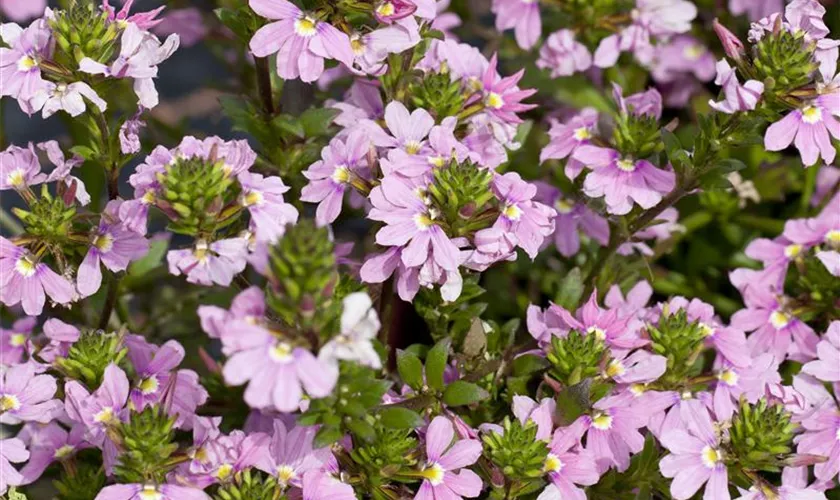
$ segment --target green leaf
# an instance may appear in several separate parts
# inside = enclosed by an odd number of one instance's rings
[[[560,288],[556,294],[554,302],[558,305],[568,310],[574,310],[577,306],[580,300],[584,290],[584,285],[581,272],[579,268],[574,268],[564,277],[560,284]]]
[[[82,145],[78,145],[73,147],[69,150],[71,153],[76,154],[82,157],[87,160],[93,159],[97,157],[98,153],[91,148],[87,146]]]
[[[168,240],[156,240],[151,243],[148,253],[142,258],[131,263],[128,268],[128,275],[135,278],[143,276],[161,264],[164,255],[168,248]]]
[[[300,115],[299,119],[306,137],[315,137],[325,135],[337,114],[338,116],[339,110],[332,108],[310,108]]]
[[[447,386],[443,394],[443,402],[449,406],[460,406],[472,404],[483,400],[489,398],[489,393],[478,385],[459,380]]]
[[[402,381],[412,388],[416,390],[420,389],[423,384],[423,366],[420,360],[417,356],[410,352],[402,350],[397,350],[397,368]]]
[[[444,387],[444,371],[447,364],[451,339],[445,337],[432,347],[429,351],[426,358],[425,368],[426,382],[429,387],[441,391]]]
[[[333,426],[323,426],[318,432],[315,437],[313,445],[316,448],[326,447],[333,444],[342,438],[343,434],[339,427]]]
[[[301,120],[288,114],[282,114],[277,116],[271,120],[272,125],[287,133],[299,138],[305,138],[305,130]]]
[[[556,403],[557,414],[560,418],[560,422],[564,425],[569,425],[587,410],[589,405],[589,391],[591,383],[591,378],[563,390],[555,397]]]
[[[346,424],[348,429],[357,437],[365,441],[370,442],[374,440],[376,436],[376,432],[373,426],[365,420],[352,420]]]
[[[527,354],[516,357],[513,361],[513,374],[517,376],[528,375],[535,373],[548,368],[549,364],[545,357],[528,354]]]
[[[395,429],[412,429],[418,427],[423,424],[424,420],[418,413],[407,408],[397,406],[393,406],[384,409],[379,412],[379,416],[381,421],[384,426]]]

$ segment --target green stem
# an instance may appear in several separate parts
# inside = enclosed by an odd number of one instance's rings
[[[264,110],[268,116],[272,116],[274,113],[274,107],[269,64],[268,58],[255,58],[258,91],[263,105]]]

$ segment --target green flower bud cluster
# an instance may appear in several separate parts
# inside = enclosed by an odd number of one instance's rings
[[[502,424],[503,432],[488,432],[482,437],[485,453],[489,460],[501,470],[508,480],[518,483],[536,481],[540,482],[545,473],[546,460],[550,449],[545,441],[536,439],[537,427],[531,420],[524,425],[517,420],[506,417]]]
[[[54,12],[54,17],[49,20],[58,50],[55,61],[69,68],[76,68],[82,59],[87,57],[99,62],[107,62],[114,54],[120,31],[119,24],[108,20],[108,13],[100,9],[97,3],[90,0],[71,1],[68,9]]]
[[[164,482],[166,473],[176,464],[172,456],[179,446],[175,440],[174,417],[170,417],[159,407],[147,407],[140,413],[131,412],[128,422],[118,424],[114,430],[118,445],[121,449],[120,462],[114,469],[116,476],[123,482],[133,483]]]
[[[466,236],[490,226],[498,216],[498,209],[489,203],[496,198],[490,187],[493,174],[491,170],[481,168],[471,162],[458,163],[451,158],[439,158],[440,164],[433,172],[434,179],[427,188],[428,203],[431,207],[431,215],[439,217],[450,237]],[[439,159],[432,158],[428,161],[436,161]]]
[[[103,380],[105,370],[111,363],[119,364],[128,351],[123,342],[123,335],[114,332],[106,333],[101,330],[83,330],[78,341],[71,346],[66,357],[57,358],[54,364],[67,378],[79,381],[89,388],[95,388],[100,386]]]
[[[625,155],[635,159],[644,159],[663,149],[661,137],[661,128],[658,118],[646,115],[640,116],[630,113],[622,114],[616,119],[616,125],[613,131],[613,140],[617,149]]]
[[[602,366],[606,363],[609,353],[603,340],[593,333],[583,333],[573,329],[566,337],[552,336],[551,344],[546,354],[546,359],[550,362],[549,374],[567,387],[573,386],[586,379],[594,377],[600,374]]]
[[[250,468],[234,475],[234,481],[221,487],[214,495],[214,499],[219,500],[281,500],[287,497],[281,493],[281,487],[273,476],[267,475],[259,471],[252,472]]]
[[[413,104],[417,107],[427,109],[439,122],[444,118],[450,116],[456,116],[463,108],[465,97],[460,81],[452,79],[450,74],[446,71],[438,73],[426,73],[423,78],[412,83],[409,87],[409,95]]]
[[[208,236],[236,221],[241,207],[235,204],[239,190],[223,161],[206,160],[197,158],[179,158],[162,173],[157,175],[162,189],[155,204],[171,218],[169,229],[174,232],[194,236]]]
[[[14,213],[23,223],[28,235],[54,243],[64,242],[70,234],[76,212],[74,203],[66,204],[63,197],[51,195],[46,184],[42,184],[41,193],[39,198],[32,197],[28,211],[17,207],[12,209]]]
[[[655,353],[665,356],[667,360],[666,374],[658,381],[668,387],[683,386],[687,378],[697,375],[702,368],[702,359],[698,364],[698,358],[704,347],[704,343],[709,331],[708,327],[697,322],[688,321],[686,310],[680,310],[671,314],[666,305],[659,320],[656,325],[648,325],[647,330],[651,340],[651,347]]]
[[[335,291],[338,281],[338,275],[333,243],[327,228],[318,228],[311,219],[305,219],[293,226],[289,226],[283,238],[270,249],[270,271],[267,301],[269,308],[286,324],[296,328],[301,332],[333,332],[335,328],[327,328],[340,317],[340,303],[335,300]],[[316,339],[309,339],[315,344]]]
[[[362,442],[355,446],[349,454],[355,465],[361,469],[361,477],[364,491],[371,491],[387,485],[394,481],[393,477],[404,470],[414,467],[417,462],[416,450],[418,442],[411,429],[388,429],[382,426],[376,426],[376,434],[374,440],[369,443]]]
[[[57,491],[56,500],[94,500],[101,489],[105,486],[106,478],[101,465],[84,462],[76,462],[75,469],[72,475],[66,472],[62,474],[59,480],[53,481],[53,485]]]
[[[360,445],[363,442],[372,443],[377,437],[376,426],[378,422],[371,415],[375,407],[380,404],[383,396],[391,386],[391,382],[377,378],[375,373],[372,369],[352,363],[341,362],[337,389],[328,397],[311,400],[309,408],[298,420],[298,425],[322,425],[315,439],[315,446],[326,446],[339,440],[349,431]]]
[[[764,82],[767,90],[782,95],[790,91],[804,86],[810,83],[818,66],[814,58],[815,43],[811,42],[806,42],[804,30],[792,33],[785,29],[779,29],[773,33],[769,33],[756,45],[753,63],[759,80]]]
[[[729,448],[732,456],[742,468],[753,470],[761,470],[771,472],[780,472],[783,465],[783,460],[791,453],[794,435],[798,426],[791,421],[791,414],[780,404],[770,404],[762,397],[755,406],[742,400],[738,413],[733,417],[731,427],[729,431]]]

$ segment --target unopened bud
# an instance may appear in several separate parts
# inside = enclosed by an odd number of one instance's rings
[[[721,42],[726,55],[735,61],[740,61],[742,56],[745,52],[744,46],[737,36],[715,19],[713,23],[713,28]]]

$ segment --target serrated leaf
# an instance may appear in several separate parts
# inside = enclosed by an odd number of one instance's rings
[[[423,424],[424,420],[418,413],[407,408],[396,406],[383,409],[379,413],[380,421],[384,426],[395,429],[410,429],[418,427]]]
[[[313,445],[316,448],[320,448],[330,446],[342,438],[342,432],[338,427],[332,426],[323,426],[318,432],[315,437]]]
[[[335,117],[339,114],[339,110],[332,108],[310,108],[300,115],[299,120],[306,138],[321,136],[326,134]]]
[[[489,398],[489,393],[484,389],[475,384],[459,380],[448,385],[444,391],[442,401],[449,406],[460,406],[472,404],[483,400]]]
[[[426,384],[433,389],[440,391],[444,389],[444,372],[447,364],[451,339],[445,337],[432,347],[429,351],[426,358],[425,366]]]
[[[409,351],[397,350],[397,366],[398,372],[403,382],[412,388],[416,390],[421,388],[423,384],[423,367],[422,363],[418,357]]]
[[[554,301],[556,304],[568,310],[574,310],[579,303],[584,290],[584,285],[580,269],[576,267],[569,272],[562,280]]]

